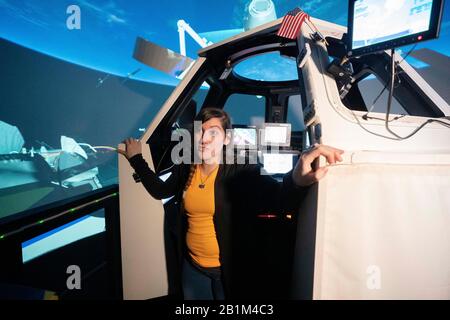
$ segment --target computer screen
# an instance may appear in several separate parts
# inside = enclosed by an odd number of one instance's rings
[[[442,11],[442,0],[349,0],[349,18],[348,22],[349,44],[349,55],[359,55],[401,46],[437,37],[439,32],[439,28]]]
[[[263,127],[260,129],[261,145],[271,145],[286,146],[290,146],[291,130],[291,123],[265,123]]]
[[[256,127],[240,127],[238,128],[233,128],[233,145],[239,148],[245,148],[256,149],[257,147],[257,136]]]
[[[26,263],[43,255],[83,239],[87,238],[105,231],[105,213],[103,208],[92,213],[65,224],[54,229],[32,238],[22,243],[22,262]]]
[[[290,171],[293,167],[298,159],[298,155],[291,153],[263,153],[262,156],[263,168],[266,173],[272,175],[280,174],[284,174]]]

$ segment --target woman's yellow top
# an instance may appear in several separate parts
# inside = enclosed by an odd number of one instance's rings
[[[190,185],[186,191],[184,197],[184,203],[185,209],[188,219],[188,228],[186,238],[187,245],[190,257],[199,265],[205,267],[216,267],[220,266],[219,255],[219,248],[214,227],[213,217],[215,212],[214,191],[214,184],[217,174],[219,166],[215,169],[207,176],[203,176],[200,172],[200,167],[197,165]],[[199,185],[204,185],[203,188]]]

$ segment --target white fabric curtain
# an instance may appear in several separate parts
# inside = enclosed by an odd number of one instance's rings
[[[450,299],[450,164],[444,164],[442,160],[435,164],[406,161],[411,164],[403,165],[394,162],[384,163],[380,157],[375,163],[349,163],[331,167],[325,179],[319,183],[314,196],[309,196],[307,201],[316,203],[304,204],[303,209],[310,212],[299,212],[307,217],[317,215],[314,254],[313,299]],[[294,265],[294,277],[299,277],[302,272],[298,259],[305,254],[299,251],[305,250],[304,227],[299,226],[299,235],[296,248],[297,261]]]

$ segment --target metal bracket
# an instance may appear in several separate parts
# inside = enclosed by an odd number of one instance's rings
[[[304,123],[307,128],[313,122],[316,115],[315,108],[315,102],[313,101],[303,110],[304,116]]]
[[[297,65],[300,70],[304,65],[306,63],[306,59],[311,55],[311,49],[308,43],[305,43],[305,45],[298,57],[298,63]]]
[[[225,68],[225,69],[221,75],[219,79],[221,80],[225,80],[231,73],[233,69],[232,67],[229,67]]]

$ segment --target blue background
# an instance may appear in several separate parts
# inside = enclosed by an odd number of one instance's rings
[[[116,75],[125,76],[139,68],[143,68],[132,78],[164,84],[175,84],[179,81],[158,71],[147,69],[132,58],[132,54],[136,36],[140,36],[173,50],[179,52],[177,21],[183,18],[197,33],[242,28],[248,0],[227,1],[207,0],[164,1],[88,0],[75,1],[49,0],[38,1],[32,0],[0,0],[0,36],[8,40],[61,59]],[[288,11],[297,6],[315,17],[343,25],[347,25],[347,1],[327,0],[293,1],[274,1],[277,17],[281,17]],[[446,0],[440,38],[419,44],[416,49],[429,48],[450,57],[450,2]],[[81,10],[81,30],[70,30],[66,27],[67,7],[72,4],[78,5]],[[195,58],[199,45],[187,36],[187,55]]]

